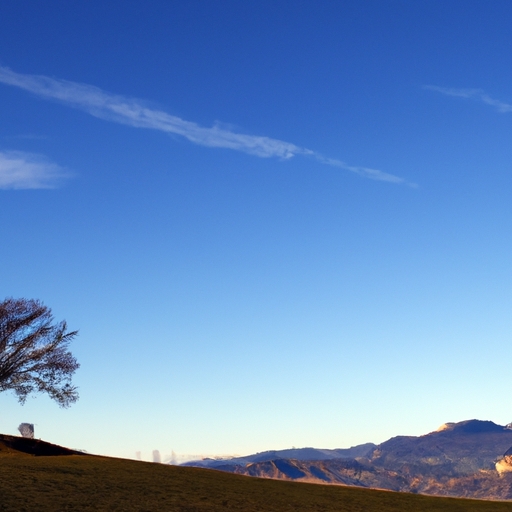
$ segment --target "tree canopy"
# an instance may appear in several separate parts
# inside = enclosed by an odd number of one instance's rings
[[[78,331],[67,332],[66,321],[55,323],[51,310],[38,300],[6,298],[0,305],[0,391],[13,390],[20,403],[24,403],[29,395],[35,392],[45,392],[62,407],[67,407],[78,400],[78,391],[71,383],[71,377],[79,367],[78,362],[68,349],[69,342],[76,336]]]

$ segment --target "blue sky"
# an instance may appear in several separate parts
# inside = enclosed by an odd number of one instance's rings
[[[446,422],[475,418],[510,423],[506,362],[510,359],[511,305],[512,70],[510,66],[512,6],[510,2],[414,0],[276,2],[56,1],[49,3],[7,0],[0,7],[0,283],[3,296],[39,298],[80,334],[71,348],[82,365],[74,378],[82,397],[71,409],[63,410],[42,395],[21,406],[10,392],[1,394],[0,432],[15,434],[19,422],[35,422],[37,438],[106,455],[150,458],[153,448],[168,454],[242,454],[294,446],[343,447],[402,434],[420,435]]]

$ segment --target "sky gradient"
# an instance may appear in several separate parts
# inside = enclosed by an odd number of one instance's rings
[[[20,406],[11,392],[0,395],[0,433],[15,434],[19,422],[36,423],[36,438],[96,453],[149,459],[156,448],[166,457],[172,454],[240,454],[295,447],[340,448],[402,434],[421,435],[446,422],[476,418],[504,424],[512,421],[506,377],[511,351],[512,262],[512,143],[511,2],[465,0],[391,0],[300,2],[224,2],[56,1],[51,3],[5,0],[0,7],[0,269],[2,297],[39,298],[79,333],[71,348],[81,365],[74,379],[80,390],[80,401],[65,411],[42,395]]]

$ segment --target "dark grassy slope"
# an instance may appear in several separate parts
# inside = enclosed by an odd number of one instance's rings
[[[36,439],[31,439],[15,436],[0,434],[0,455],[17,454],[28,454],[36,456],[47,456],[70,455],[81,455],[84,453]]]
[[[333,486],[328,486],[252,478],[199,468],[177,467],[126,460],[81,455],[59,456],[37,456],[2,451],[0,455],[0,512],[39,511],[162,511],[197,512],[234,510],[248,512],[286,512],[297,511],[320,512],[416,511],[435,512],[499,512],[512,511],[512,504],[491,502],[429,497],[419,495]]]

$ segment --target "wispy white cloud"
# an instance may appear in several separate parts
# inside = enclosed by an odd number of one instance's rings
[[[273,157],[288,159],[298,155],[311,157],[322,163],[343,169],[371,179],[399,184],[410,184],[402,178],[377,170],[361,167],[350,166],[341,161],[324,157],[316,152],[282,140],[261,136],[238,133],[219,124],[209,127],[204,127],[148,106],[144,101],[108,93],[95,86],[37,75],[20,74],[0,65],[0,82],[20,88],[44,98],[56,100],[75,108],[85,111],[96,117],[135,127],[153,129],[182,136],[192,142],[204,146],[233,149],[261,157]]]
[[[498,112],[505,113],[512,112],[512,105],[493,98],[480,89],[465,89],[449,88],[427,85],[423,89],[431,90],[449,96],[478,100],[490,106],[495,107]]]
[[[0,151],[0,189],[42,189],[55,188],[61,180],[69,175],[64,169],[41,156],[30,153],[15,151]]]

